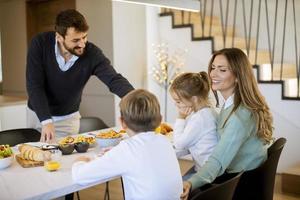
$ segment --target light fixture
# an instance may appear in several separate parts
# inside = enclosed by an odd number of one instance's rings
[[[200,1],[198,0],[112,0],[114,1],[130,3],[143,5],[160,7],[167,8],[182,10],[193,12],[199,12],[200,8]]]

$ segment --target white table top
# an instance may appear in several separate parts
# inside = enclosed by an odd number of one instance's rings
[[[77,191],[102,183],[107,181],[101,181],[90,184],[83,186],[78,185],[73,183],[72,180],[71,169],[73,161],[78,157],[83,155],[88,156],[94,156],[95,154],[92,148],[86,153],[74,153],[70,155],[63,155],[60,161],[62,167],[58,170],[53,172],[48,172],[44,167],[40,167],[24,168],[19,165],[15,159],[13,165],[8,168],[0,170],[0,199],[14,200],[21,199],[51,199],[59,197],[64,195],[70,193]]]
[[[74,183],[73,184],[71,170],[72,164],[77,157],[82,156],[89,156],[94,157],[96,154],[97,148],[91,148],[85,153],[78,153],[75,151],[70,155],[63,155],[60,160],[61,167],[59,170],[52,172],[47,171],[44,167],[40,167],[24,168],[19,165],[15,159],[12,164],[9,168],[0,170],[0,199],[8,200],[30,199],[32,200],[51,199],[55,198],[99,184],[103,183],[109,180],[112,180],[119,177],[111,178],[107,180],[104,180],[82,186]],[[176,150],[177,157],[182,157],[180,156],[186,155],[187,151]]]

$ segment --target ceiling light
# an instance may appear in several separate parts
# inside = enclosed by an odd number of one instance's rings
[[[112,0],[115,1],[129,3],[144,5],[149,6],[153,6],[167,8],[182,10],[193,12],[199,12],[200,8],[200,1],[198,0]]]

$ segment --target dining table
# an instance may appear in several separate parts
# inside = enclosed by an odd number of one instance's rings
[[[62,155],[59,160],[61,167],[56,171],[48,171],[42,166],[36,167],[24,168],[14,159],[10,167],[0,170],[0,200],[18,200],[22,199],[27,200],[35,200],[52,199],[63,196],[67,194],[82,190],[102,183],[116,179],[121,177],[112,177],[108,179],[98,181],[84,185],[80,185],[73,182],[72,177],[72,165],[76,158],[83,156],[88,156],[94,158],[99,154],[99,147],[92,147],[94,148],[89,148],[87,152],[83,153],[78,153],[74,151],[71,155]],[[183,156],[189,153],[185,150],[175,150],[178,158]],[[100,131],[94,131],[87,134],[93,134]],[[15,147],[12,149],[16,152],[18,152],[17,148]],[[31,144],[35,145],[35,143]]]

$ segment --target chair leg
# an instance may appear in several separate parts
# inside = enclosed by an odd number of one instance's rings
[[[81,200],[80,199],[79,191],[76,192],[77,200]]]
[[[122,176],[121,178],[121,184],[122,188],[123,198],[125,200],[125,196],[124,187]]]
[[[106,182],[106,186],[105,191],[104,200],[110,200],[109,187],[109,182]]]
[[[65,195],[65,200],[73,200],[74,194],[75,193],[72,193]]]

